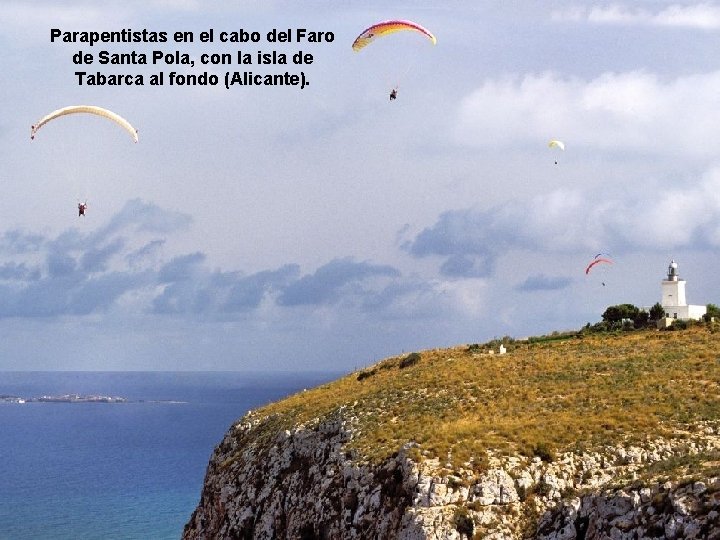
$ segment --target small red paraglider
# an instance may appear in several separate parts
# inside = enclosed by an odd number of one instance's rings
[[[585,272],[586,276],[590,271],[596,264],[602,263],[613,264],[613,263],[610,259],[602,258],[596,258],[586,267]]]

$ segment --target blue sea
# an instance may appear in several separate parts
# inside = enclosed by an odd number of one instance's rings
[[[81,394],[122,396],[130,403],[0,403],[0,540],[125,539],[151,540],[178,539],[199,500],[206,466],[213,450],[234,421],[250,409],[336,378],[339,373],[281,373],[199,372],[0,372],[0,394],[30,398],[44,395]]]

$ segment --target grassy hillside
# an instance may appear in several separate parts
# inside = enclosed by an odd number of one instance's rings
[[[720,333],[702,324],[682,331],[666,332],[651,330],[617,334],[589,334],[507,343],[507,355],[488,354],[489,345],[474,345],[426,351],[388,359],[336,381],[274,403],[254,412],[271,418],[265,428],[268,434],[331,413],[343,405],[358,421],[359,433],[352,445],[367,460],[381,460],[409,441],[419,442],[417,453],[450,461],[454,467],[472,460],[475,468],[482,468],[487,449],[502,453],[519,453],[552,459],[554,452],[575,449],[589,450],[624,440],[641,440],[648,436],[676,434],[697,421],[720,421]]]

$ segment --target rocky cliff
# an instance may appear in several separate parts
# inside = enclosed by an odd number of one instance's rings
[[[346,444],[352,437],[352,418],[345,418],[341,410],[336,418],[279,432],[272,441],[257,442],[253,430],[263,419],[251,414],[235,425],[216,449],[209,466],[200,503],[185,529],[184,539],[239,538],[356,539],[457,539],[466,538],[509,539],[532,538],[555,540],[585,539],[692,538],[720,539],[720,476],[667,478],[660,468],[655,476],[638,481],[638,474],[654,465],[674,460],[688,465],[720,458],[720,438],[713,427],[704,426],[693,434],[670,440],[653,440],[642,446],[608,448],[603,452],[562,454],[552,462],[520,457],[489,458],[489,468],[480,475],[465,469],[450,474],[435,458],[418,464],[408,457],[407,447],[377,466],[356,462]]]
[[[486,447],[461,463],[447,451],[430,451],[435,439],[422,435],[397,446],[395,451],[370,457],[362,443],[383,417],[369,413],[375,409],[362,401],[334,400],[331,408],[316,396],[316,414],[302,415],[303,421],[288,425],[288,416],[296,421],[301,401],[251,412],[229,430],[211,458],[199,504],[185,528],[184,539],[246,538],[251,539],[445,539],[486,538],[495,540],[533,538],[548,540],[591,539],[695,538],[720,539],[720,422],[715,418],[693,419],[690,423],[661,421],[662,427],[639,432],[613,426],[612,434],[601,438],[585,435],[570,448],[548,449],[535,445],[536,452]],[[393,409],[387,422],[399,432],[412,417],[398,417]],[[380,395],[392,394],[391,383],[376,388]],[[548,411],[546,431],[553,432],[554,417]],[[445,359],[457,359],[458,349],[440,354]],[[342,394],[335,387],[320,390],[326,394]],[[420,371],[408,379],[423,380]],[[380,409],[392,408],[385,398]],[[478,361],[477,350],[472,350],[472,361]],[[514,363],[518,358],[492,361]],[[407,359],[396,359],[394,369]],[[714,390],[718,380],[717,375],[710,384]],[[358,384],[359,375],[346,384]],[[439,364],[428,362],[435,373]]]

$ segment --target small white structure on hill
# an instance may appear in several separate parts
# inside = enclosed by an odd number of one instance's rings
[[[668,268],[668,273],[667,278],[662,281],[662,299],[661,304],[665,312],[666,318],[672,320],[677,319],[684,320],[693,319],[697,320],[702,318],[706,314],[707,308],[703,305],[688,305],[686,301],[685,286],[687,281],[680,279],[677,271],[678,267],[676,262],[672,260]]]

